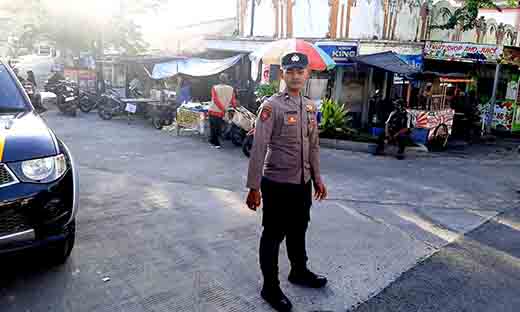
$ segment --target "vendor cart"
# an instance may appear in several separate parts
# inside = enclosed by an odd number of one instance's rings
[[[181,105],[177,108],[176,119],[176,125],[177,135],[181,135],[185,131],[196,132],[202,135],[208,135],[209,132],[208,109],[210,102],[191,102],[189,103],[185,103]]]
[[[447,146],[449,137],[452,132],[455,111],[450,108],[445,98],[445,94],[438,96],[432,96],[427,110],[415,109],[410,109],[408,110],[415,119],[415,128],[412,133],[413,139],[416,143],[426,145],[433,150],[444,150]]]
[[[172,101],[168,101],[164,102],[160,101],[154,101],[146,103],[146,114],[152,121],[153,126],[160,131],[164,126],[170,126],[174,122],[177,108],[176,102]]]

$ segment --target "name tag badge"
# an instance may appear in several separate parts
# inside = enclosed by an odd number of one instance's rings
[[[288,115],[287,118],[287,124],[289,125],[293,125],[297,124],[297,116],[295,115]]]

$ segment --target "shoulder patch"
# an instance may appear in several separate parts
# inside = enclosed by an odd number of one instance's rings
[[[307,104],[306,107],[306,111],[310,113],[314,113],[316,110],[314,106],[315,105],[309,104]]]
[[[260,119],[264,122],[268,120],[271,117],[272,113],[272,106],[268,104],[266,104],[262,106],[260,114]]]

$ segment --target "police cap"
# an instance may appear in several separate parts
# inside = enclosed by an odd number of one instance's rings
[[[285,70],[293,68],[302,68],[302,69],[307,67],[309,63],[307,55],[297,52],[292,52],[285,54],[281,59],[281,66],[283,70]]]

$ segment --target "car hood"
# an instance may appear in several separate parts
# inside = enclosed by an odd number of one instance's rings
[[[4,163],[53,156],[57,154],[56,139],[42,119],[32,111],[15,115],[0,115],[0,162]]]

